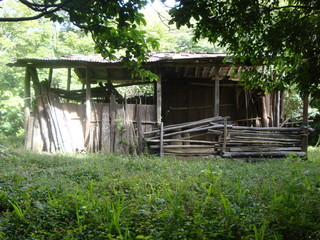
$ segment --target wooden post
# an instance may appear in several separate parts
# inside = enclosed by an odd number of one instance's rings
[[[68,68],[68,72],[67,85],[67,90],[70,91],[71,87],[71,68]]]
[[[227,137],[227,133],[228,135],[227,130],[227,122],[228,121],[224,120],[224,124],[223,139],[223,145],[222,143],[221,153],[224,153],[226,151]]]
[[[68,68],[68,72],[67,83],[67,91],[70,91],[71,87],[71,68]],[[69,99],[67,101],[69,104]]]
[[[302,151],[306,153],[307,155],[308,141],[308,127],[307,129],[308,123],[308,113],[309,101],[308,96],[305,96],[303,99],[303,118],[302,125],[303,123],[304,132],[302,142]]]
[[[51,85],[53,77],[53,70],[51,67],[49,70],[49,74],[48,79],[49,87],[51,87]]]
[[[142,154],[143,152],[143,138],[142,121],[142,104],[141,99],[140,97],[139,102],[136,106],[136,120],[138,140],[138,144],[137,148],[138,154]]]
[[[109,105],[107,105],[102,108],[102,118],[101,143],[101,151],[104,153],[110,153],[110,118],[109,109]]]
[[[280,111],[281,113],[280,108],[280,104],[281,100],[280,95],[281,97],[280,91],[277,91],[276,94],[276,104],[275,102],[276,106],[275,121],[275,127],[279,127],[280,125]]]
[[[109,110],[110,122],[110,152],[114,153],[115,151],[115,145],[116,123],[116,116],[117,106],[116,99],[115,95],[111,94],[110,99],[110,106]]]
[[[24,97],[24,126],[26,130],[27,128],[28,118],[30,117],[30,113],[31,101],[30,96],[31,98],[31,88],[30,90],[31,84],[31,75],[28,67],[27,67],[25,72]]]
[[[161,117],[162,109],[162,79],[160,67],[158,67],[158,75],[159,79],[157,81],[157,86],[156,84],[157,90],[156,88],[157,97],[156,110],[156,114],[157,124],[160,125],[162,121],[162,115]]]
[[[261,96],[261,119],[262,127],[268,127],[269,125],[268,116],[267,109],[266,104],[267,106],[266,100],[266,96],[264,95],[265,96]]]
[[[88,148],[89,147],[90,139],[90,133],[91,115],[91,87],[90,83],[89,70],[87,66],[86,68],[86,120],[85,137],[85,146],[86,144]]]
[[[163,122],[161,122],[160,125],[160,157],[163,157],[164,155],[163,140]]]
[[[215,117],[219,116],[220,112],[219,114],[220,97],[220,93],[219,76],[219,68],[217,65],[215,72],[215,88],[214,105],[214,117]]]

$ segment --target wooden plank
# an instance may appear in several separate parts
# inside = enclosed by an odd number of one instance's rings
[[[86,119],[85,136],[85,146],[88,148],[90,148],[90,133],[91,113],[91,86],[89,72],[88,66],[86,69],[86,103],[85,101],[86,109]]]
[[[31,98],[31,75],[28,67],[27,66],[25,71],[24,88],[24,128],[26,129],[28,124],[28,120],[30,116]]]
[[[156,108],[157,106],[156,117],[158,125],[161,124],[162,120],[162,80],[161,71],[158,71],[158,75],[159,79],[158,78],[156,87],[157,97],[157,101]]]
[[[72,137],[72,143],[74,147],[74,151],[80,153],[78,152],[82,152],[86,151],[84,146],[85,138],[84,140],[85,129],[82,123],[83,123],[85,117],[82,116],[83,112],[83,110],[82,110],[84,106],[76,104],[66,103],[61,105],[63,106],[62,107],[64,114],[69,126],[69,130]]]
[[[190,151],[186,151],[184,148],[183,150],[167,149],[165,150],[164,155],[168,155],[175,154],[183,156],[192,155],[205,155],[203,156],[212,155],[217,155],[218,153],[214,148],[210,149],[210,148],[208,149],[201,149],[203,150],[198,149],[194,149]]]
[[[140,98],[140,102],[136,107],[136,117],[137,127],[138,143],[137,150],[138,154],[141,154],[143,151],[143,137],[142,120],[142,107],[141,100]]]
[[[177,139],[163,139],[163,143],[174,142],[178,142],[189,143],[190,146],[190,143],[198,143],[209,144],[213,144],[216,143],[212,141],[198,140],[193,140],[189,139],[191,140]],[[159,143],[160,141],[160,139],[155,139],[151,140],[148,140],[148,143]]]
[[[278,152],[224,152],[222,155],[222,157],[275,157],[284,157],[292,154],[296,154],[297,156],[302,157],[306,156],[306,153],[302,152],[280,151]]]
[[[32,150],[32,145],[33,133],[34,117],[29,117],[27,120],[26,125],[27,127],[25,129],[25,145],[24,145],[27,150]]]
[[[228,125],[231,129],[242,130],[247,130],[264,131],[271,131],[288,132],[293,132],[295,131],[300,132],[301,130],[301,128],[292,128],[274,127],[254,127],[236,126]]]
[[[229,130],[228,133],[231,137],[241,136],[254,137],[258,137],[256,136],[263,137],[277,138],[296,139],[301,139],[302,136],[297,134],[295,135],[287,133],[274,133],[269,131],[265,132],[253,131],[237,131]],[[215,130],[218,132],[220,131]]]
[[[208,118],[196,121],[188,122],[177,124],[164,126],[164,131],[170,131],[175,130],[181,128],[181,129],[194,127],[200,125],[204,125],[212,122],[221,121],[225,119],[221,117],[210,117],[212,118]],[[159,132],[159,129],[144,133],[146,135],[157,133]],[[222,125],[221,125],[222,127],[224,126]]]
[[[109,105],[105,105],[102,110],[102,120],[101,139],[101,151],[104,153],[110,153],[111,151],[110,126],[110,117],[109,110],[110,112]]]
[[[186,149],[184,150],[196,148],[198,149],[207,148],[213,148],[213,145],[163,145],[163,149]],[[161,146],[159,145],[153,145],[149,147],[152,149],[160,149]]]
[[[246,146],[240,147],[242,146],[236,147],[230,147],[229,150],[231,152],[270,152],[287,151],[297,152],[301,151],[301,147],[280,147],[276,146],[270,147],[266,147],[259,145],[261,146]]]
[[[64,113],[63,107],[59,100],[58,96],[54,94],[49,94],[52,107],[52,109],[55,113],[56,120],[54,123],[59,130],[60,130],[59,134],[61,135],[61,139],[63,146],[64,152],[69,153],[74,153],[75,151],[75,146],[72,144],[74,143],[73,136],[71,133],[70,128],[70,122],[66,115]]]
[[[271,138],[256,136],[258,137],[249,136],[251,137],[245,136],[241,136],[237,135],[239,136],[233,136],[233,138],[232,139],[236,141],[239,139],[242,140],[247,140],[249,142],[254,142],[255,140],[262,141],[267,141],[274,142],[272,141],[281,142],[302,142],[298,139],[292,139],[276,138]]]
[[[110,97],[110,113],[109,111],[110,119],[110,152],[114,152],[115,140],[115,135],[116,121],[115,123],[116,117],[116,102],[115,95],[112,94]]]
[[[122,105],[123,104],[116,104],[116,108],[115,113],[116,116],[115,121],[114,132],[115,130],[114,141],[114,153],[122,154],[122,153],[126,152],[125,146],[124,143],[125,138],[124,140],[125,125],[124,121],[125,117],[124,108]]]
[[[32,151],[34,151],[40,153],[43,149],[43,142],[41,136],[41,131],[40,127],[39,120],[38,118],[34,118],[33,127],[33,132],[32,147]]]

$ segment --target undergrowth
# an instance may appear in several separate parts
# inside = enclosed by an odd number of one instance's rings
[[[165,157],[161,158],[150,156],[122,156],[97,154],[79,155],[40,155],[21,150],[11,151],[0,156],[0,239],[166,239],[252,239],[256,240],[269,239],[320,239],[320,149],[314,148],[309,151],[310,160],[304,161],[267,161],[253,163],[222,159],[201,159],[185,160]]]

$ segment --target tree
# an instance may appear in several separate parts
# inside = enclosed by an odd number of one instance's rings
[[[147,3],[147,0],[131,0],[127,1],[119,0],[32,0],[18,0],[19,3],[34,11],[34,13],[26,16],[12,17],[1,17],[0,21],[4,22],[19,21],[28,21],[38,19],[44,17],[56,22],[62,23],[67,20],[87,33],[91,33],[93,39],[97,50],[105,57],[114,60],[116,56],[117,51],[122,50],[122,59],[125,64],[136,71],[146,59],[151,50],[156,48],[158,45],[154,39],[145,37],[145,32],[136,28],[141,24],[146,24],[143,14],[139,12]],[[137,71],[136,74],[140,74],[142,78],[146,77],[155,78],[155,76],[145,71]]]
[[[21,57],[30,57],[28,58],[68,55],[73,53],[90,54],[94,54],[94,43],[89,35],[87,36],[77,28],[74,27],[70,28],[66,26],[58,27],[48,19],[44,18],[33,21],[27,21],[9,22],[0,24],[0,117],[0,134],[11,135],[22,133],[23,125],[23,96],[24,89],[23,82],[25,70],[21,68],[12,68],[5,65],[14,58]],[[1,9],[1,16],[5,17],[9,16],[13,18],[22,14],[32,14],[33,11],[22,6],[14,0],[5,0],[6,5]],[[54,80],[58,83],[67,77],[65,72],[63,76],[58,69],[54,73]],[[39,73],[42,79],[47,78],[49,74],[45,71],[40,69]]]
[[[206,38],[213,43],[218,42],[222,47],[226,47],[229,53],[233,54],[233,58],[243,64],[257,66],[265,66],[260,68],[252,67],[247,68],[247,72],[241,76],[248,87],[259,87],[266,90],[284,89],[286,86],[295,84],[303,97],[309,94],[315,99],[320,96],[320,0],[228,0],[180,0],[176,6],[170,11],[171,23],[176,23],[177,27],[185,25],[195,29],[194,35],[195,39]]]

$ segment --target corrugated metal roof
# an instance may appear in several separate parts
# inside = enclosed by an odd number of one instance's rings
[[[169,52],[162,52],[158,53],[155,53],[150,56],[147,61],[148,62],[155,62],[169,60],[197,59],[210,58],[216,58],[223,57],[221,58],[228,56],[224,53],[193,53],[183,52],[179,53]],[[40,61],[81,61],[85,62],[106,63],[115,63],[120,62],[120,60],[116,60],[112,61],[105,59],[100,55],[99,54],[91,55],[76,54],[72,54],[64,56],[56,57],[34,58],[20,58],[17,60],[30,61],[28,60],[33,61],[33,60]]]

